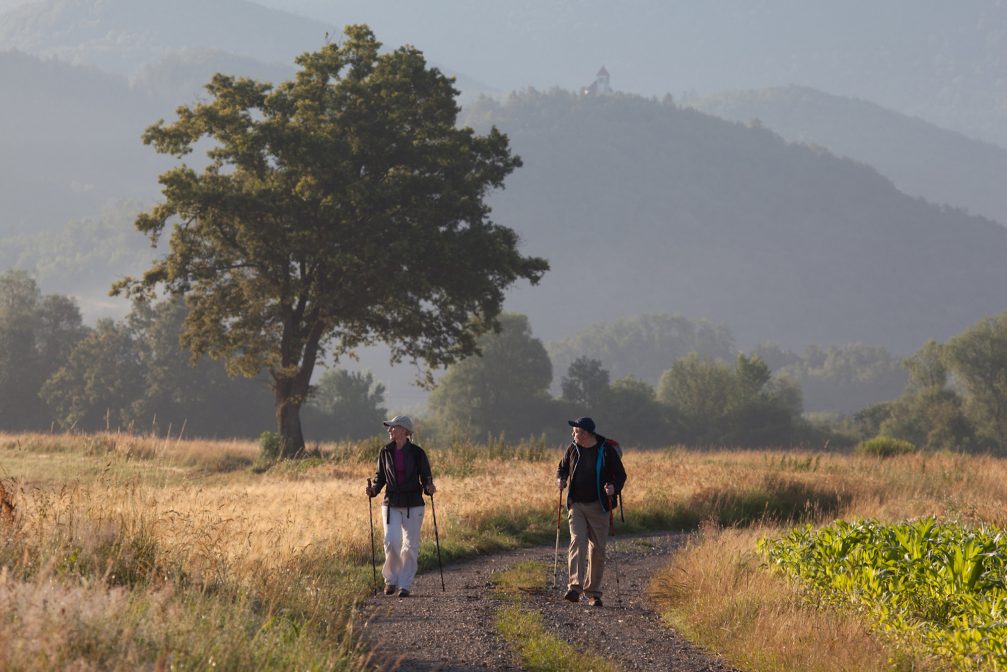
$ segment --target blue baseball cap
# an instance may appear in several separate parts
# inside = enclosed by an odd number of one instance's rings
[[[568,420],[568,424],[572,427],[577,427],[585,430],[593,434],[596,434],[596,425],[592,418],[584,416],[576,419],[577,420]]]

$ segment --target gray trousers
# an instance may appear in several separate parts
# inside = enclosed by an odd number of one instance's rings
[[[609,528],[609,514],[604,511],[599,501],[588,503],[573,502],[568,512],[571,539],[568,552],[569,588],[582,592],[588,596],[602,597],[601,589],[605,566],[605,550]]]

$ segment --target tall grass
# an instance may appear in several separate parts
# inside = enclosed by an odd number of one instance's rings
[[[840,672],[885,670],[920,671],[938,669],[926,656],[896,652],[878,641],[867,626],[854,614],[816,608],[796,586],[779,576],[768,573],[755,549],[756,542],[774,529],[761,526],[723,529],[710,524],[683,549],[676,553],[672,566],[657,576],[650,587],[650,593],[661,607],[664,619],[696,643],[725,655],[736,667],[753,672],[788,671]]]
[[[368,593],[371,578],[368,509],[362,485],[373,472],[379,441],[321,445],[309,459],[262,466],[256,443],[181,440],[116,433],[88,435],[0,435],[0,470],[6,507],[0,515],[0,669],[90,669],[152,667],[178,669],[356,669],[365,665],[366,652],[357,650],[350,625],[355,602]],[[539,520],[549,498],[541,492],[554,459],[539,441],[512,445],[501,442],[485,448],[468,443],[430,449],[439,484],[438,515],[445,559],[516,545],[547,536],[549,519]],[[430,515],[420,559],[428,567],[434,561]]]
[[[151,489],[110,482],[65,484],[51,489],[6,481],[5,492],[16,508],[16,517],[4,523],[0,548],[0,669],[133,669],[151,665],[165,669],[351,669],[360,658],[345,633],[349,605],[364,577],[335,572],[330,559],[303,552],[284,553],[272,558],[231,553],[224,542],[227,524],[210,525],[165,514]]]
[[[914,670],[947,669],[947,665],[908,641],[898,648],[888,640],[879,643],[862,615],[823,608],[817,595],[796,584],[771,574],[755,550],[758,539],[785,536],[799,521],[820,525],[839,519],[871,519],[893,523],[927,516],[969,525],[1005,527],[1007,507],[1007,491],[1001,486],[1007,476],[1007,462],[988,456],[921,453],[885,458],[860,455],[720,452],[707,457],[706,468],[723,470],[722,490],[730,490],[729,475],[783,479],[791,483],[803,483],[824,498],[827,506],[810,505],[805,516],[767,515],[755,527],[743,528],[712,516],[684,551],[677,553],[652,586],[652,594],[662,606],[665,617],[699,642],[721,652],[745,670],[840,670],[881,669]],[[701,471],[693,470],[697,481],[705,477]]]
[[[255,442],[179,440],[121,434],[70,435],[0,435],[0,475],[12,510],[0,509],[0,669],[111,668],[240,669],[358,669],[367,655],[355,648],[350,625],[355,602],[369,593],[371,579],[368,504],[363,492],[382,440],[316,446],[311,459],[262,465]],[[625,530],[721,528],[761,525],[771,531],[778,522],[814,522],[852,515],[882,519],[929,515],[1004,523],[1007,494],[1000,486],[1007,474],[1001,462],[992,458],[918,454],[882,460],[850,455],[762,451],[626,450]],[[539,441],[481,446],[460,441],[445,445],[427,445],[438,487],[437,512],[444,560],[554,539],[557,499],[553,475],[562,450]],[[684,563],[697,552],[720,573],[733,577],[730,533],[706,535],[678,558]],[[427,568],[436,566],[431,516],[425,516],[421,562]],[[690,585],[688,564],[672,568],[677,592]],[[740,583],[701,592],[729,599]],[[698,634],[716,626],[698,622],[691,630]],[[741,574],[736,582],[755,582],[754,574]]]

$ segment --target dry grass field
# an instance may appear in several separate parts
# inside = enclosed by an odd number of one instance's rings
[[[365,479],[372,474],[377,449],[367,446],[322,446],[322,457],[263,467],[256,464],[259,447],[251,442],[164,441],[153,437],[112,434],[83,436],[13,435],[0,437],[0,474],[8,513],[0,522],[0,669],[206,669],[354,669],[362,666],[367,653],[356,650],[347,622],[355,601],[369,590],[371,552]],[[446,453],[430,450],[438,475],[438,514],[445,558],[510,546],[549,535],[551,496],[552,455],[539,448],[535,457],[514,448],[495,460],[484,459],[481,447],[464,445]],[[433,558],[432,529],[424,532],[423,562]],[[507,459],[504,479],[492,462]],[[375,524],[380,531],[379,504],[375,501]]]
[[[3,485],[0,536],[0,669],[361,669],[367,662],[347,626],[354,602],[369,591],[371,578],[368,503],[363,491],[378,445],[322,445],[320,457],[268,466],[257,463],[259,447],[253,442],[191,441],[114,434],[66,435],[0,435],[0,481]],[[790,621],[809,621],[795,589],[764,571],[753,551],[757,537],[781,533],[793,520],[826,521],[842,517],[906,518],[925,514],[1004,524],[1007,470],[998,459],[949,455],[913,456],[884,460],[844,455],[774,451],[668,451],[627,451],[626,529],[703,530],[653,586],[672,623],[709,647],[724,652],[745,669],[876,669],[851,660],[836,667],[804,666],[797,640],[828,636],[837,648],[877,652],[877,661],[891,656],[853,619],[797,633]],[[427,446],[438,485],[437,510],[444,559],[553,539],[555,528],[555,492],[552,476],[561,448],[531,444],[476,446],[465,444],[448,447]],[[421,562],[430,567],[434,557],[433,530],[425,530]]]
[[[875,519],[888,523],[928,516],[969,525],[988,524],[1002,529],[1007,513],[1007,463],[999,458],[951,454],[902,456],[888,459],[832,454],[748,453],[718,453],[708,456],[723,469],[721,475],[762,472],[765,482],[800,483],[812,494],[805,515],[768,517],[742,526],[713,518],[703,522],[690,543],[653,582],[652,593],[663,606],[667,621],[699,643],[724,654],[741,669],[754,671],[791,670],[830,672],[857,670],[935,670],[954,669],[903,639],[900,647],[869,630],[860,615],[818,607],[814,598],[792,582],[768,572],[755,547],[760,537],[777,538],[799,521],[822,525],[837,519]],[[777,464],[776,474],[766,466]]]

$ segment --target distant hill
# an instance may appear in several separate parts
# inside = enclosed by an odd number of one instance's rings
[[[725,90],[754,89],[799,84],[845,96],[861,98],[1007,147],[1007,7],[1002,0],[834,0],[826,3],[803,0],[717,0],[584,0],[556,2],[537,0],[438,0],[434,3],[390,0],[258,0],[264,4],[338,24],[366,21],[389,43],[413,42],[434,60],[464,68],[469,74],[504,90],[559,87],[571,90],[590,83],[596,69],[605,64],[617,90],[649,96],[695,92],[706,95]]]
[[[167,53],[159,60],[143,66],[131,80],[134,89],[163,104],[166,110],[173,110],[178,105],[192,100],[203,93],[203,88],[215,73],[220,72],[275,83],[290,79],[295,75],[297,65],[291,60],[286,63],[271,63],[214,49],[191,48]],[[444,73],[455,78],[455,87],[460,91],[459,104],[473,103],[480,95],[498,96],[502,93],[465,75],[441,67]]]
[[[189,49],[212,49],[271,63],[291,63],[295,55],[320,48],[327,36],[339,31],[330,24],[297,16],[242,0],[170,0],[41,0],[10,9],[0,20],[0,49],[15,49],[37,55],[57,57],[64,61],[86,63],[118,74],[133,75],[145,64],[157,62],[168,52]]]
[[[518,229],[528,253],[549,257],[552,268],[538,288],[518,287],[509,298],[508,309],[529,313],[536,335],[546,341],[563,339],[594,323],[650,313],[677,314],[728,326],[743,349],[768,340],[795,350],[861,341],[907,355],[927,338],[946,339],[984,315],[1001,312],[1007,305],[1007,229],[991,221],[906,196],[870,167],[813,147],[789,144],[770,130],[732,123],[673,104],[624,95],[588,99],[559,91],[540,93],[528,91],[501,102],[483,100],[467,107],[462,121],[484,130],[493,123],[506,132],[525,163],[492,198],[497,220]],[[186,62],[168,59],[136,78],[136,85],[98,71],[8,52],[0,55],[0,87],[19,92],[15,105],[0,106],[0,214],[0,229],[5,235],[62,230],[68,221],[96,216],[108,203],[128,199],[144,203],[158,197],[157,175],[173,163],[139,143],[142,129],[172,111],[143,91],[143,81],[187,82]],[[195,52],[196,69],[232,58],[213,52]]]
[[[494,196],[495,219],[519,230],[527,252],[548,257],[553,268],[538,288],[520,288],[512,294],[509,309],[529,313],[537,335],[546,340],[560,339],[593,323],[636,314],[673,313],[729,326],[743,349],[765,339],[793,349],[858,341],[883,346],[898,354],[912,353],[926,338],[946,339],[985,315],[1001,312],[1007,305],[1007,229],[992,221],[909,197],[868,166],[807,146],[790,144],[768,130],[728,122],[672,104],[628,96],[584,97],[559,92],[513,95],[505,104],[487,100],[467,110],[467,122],[485,130],[492,123],[508,134],[525,165],[509,179],[506,191]]]
[[[367,21],[342,19],[332,23],[311,19],[244,0],[171,0],[4,0],[0,0],[0,50],[14,50],[76,64],[86,64],[130,78],[140,89],[174,105],[191,99],[214,72],[228,72],[273,82],[289,76],[294,70],[293,60],[299,54],[318,49],[327,40],[339,40],[346,23]],[[455,76],[464,102],[483,94],[496,96],[501,91],[462,72],[450,64],[435,64],[446,73]],[[386,43],[390,49],[415,40]]]
[[[821,145],[835,154],[852,158],[875,167],[908,194],[959,207],[1007,224],[1007,149],[940,128],[919,119],[893,112],[866,101],[835,96],[807,87],[792,86],[752,91],[732,92],[682,101],[685,105],[730,120],[747,123],[757,120],[790,141]]]
[[[95,216],[72,221],[54,231],[35,231],[0,237],[0,273],[14,268],[29,272],[46,292],[74,297],[89,322],[101,317],[120,318],[129,310],[129,300],[123,297],[109,297],[108,292],[113,283],[127,275],[137,276],[148,268],[158,251],[151,247],[148,239],[136,231],[133,223],[138,213],[145,209],[136,203],[123,202],[104,209]]]
[[[0,89],[17,92],[0,107],[0,232],[6,234],[60,229],[68,220],[94,214],[108,203],[126,199],[150,200],[159,192],[156,176],[170,164],[141,143],[142,130],[162,114],[147,98],[134,92],[124,78],[106,74],[94,69],[35,58],[18,52],[0,53]]]
[[[616,89],[649,96],[800,85],[862,99],[1007,147],[1007,10],[1001,0],[845,0],[838,2],[723,0],[707,3],[690,0],[585,0],[558,2],[535,0],[438,0],[432,3],[397,0],[170,0],[0,0],[0,49],[17,49],[130,75],[172,50],[212,49],[271,63],[289,63],[293,55],[319,47],[326,33],[338,34],[347,23],[368,22],[387,45],[414,44],[447,71],[463,70],[471,82],[459,81],[464,92],[559,87],[574,89],[589,83],[600,65],[608,66]]]
[[[293,60],[285,64],[273,64],[227,52],[211,49],[191,48],[168,53],[155,62],[149,63],[140,68],[132,79],[132,87],[135,92],[145,96],[168,116],[180,105],[193,102],[197,97],[205,94],[205,86],[217,72],[237,76],[250,77],[259,81],[278,83],[292,78],[297,70]]]

